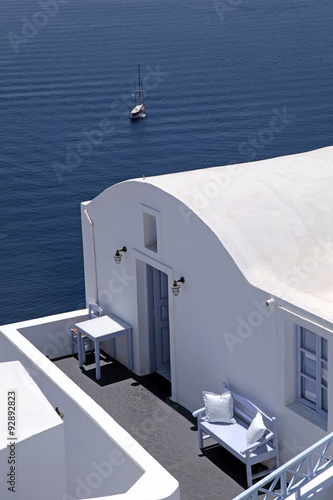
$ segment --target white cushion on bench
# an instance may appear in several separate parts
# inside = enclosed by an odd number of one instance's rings
[[[232,424],[237,423],[233,417],[233,400],[231,392],[227,391],[222,394],[216,394],[211,392],[203,391],[203,396],[205,407],[205,411],[208,422],[215,422]]]
[[[259,411],[252,421],[247,431],[246,437],[247,445],[250,445],[260,440],[263,436],[266,430],[266,428],[264,424],[262,415]]]

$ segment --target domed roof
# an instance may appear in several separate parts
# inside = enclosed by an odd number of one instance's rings
[[[145,182],[159,188],[175,197],[204,221],[218,237],[248,281],[254,285],[329,320],[333,318],[333,146],[314,151],[244,164],[225,166],[146,178]]]

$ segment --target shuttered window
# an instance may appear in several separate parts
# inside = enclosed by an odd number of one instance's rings
[[[295,325],[296,347],[296,401],[301,404],[313,410],[322,416],[327,419],[328,405],[328,381],[327,377],[328,359],[328,344],[326,339],[298,325]]]

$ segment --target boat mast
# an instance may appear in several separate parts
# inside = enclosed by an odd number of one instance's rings
[[[141,88],[140,73],[140,66],[138,63],[138,77],[139,93],[139,104],[141,104]]]
[[[141,84],[142,99],[142,103],[144,104],[144,99],[145,101],[144,97],[144,93],[143,84]]]

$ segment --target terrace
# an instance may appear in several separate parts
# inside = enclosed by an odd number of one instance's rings
[[[246,475],[245,466],[219,446],[211,446],[202,454],[198,446],[195,420],[187,410],[170,400],[170,383],[158,374],[139,377],[116,361],[106,359],[102,366],[102,380],[95,381],[95,366],[93,356],[87,355],[87,363],[81,372],[76,358],[70,357],[54,360],[55,365],[59,368],[79,386],[105,410],[180,483],[180,499],[185,500],[231,500],[246,487]]]
[[[77,356],[71,354],[70,331],[74,324],[87,318],[87,309],[0,327],[0,361],[3,370],[11,370],[9,385],[15,380],[15,365],[5,362],[18,361],[33,380],[30,391],[34,385],[53,407],[58,406],[64,420],[55,423],[56,432],[51,449],[45,450],[45,432],[46,420],[42,422],[41,415],[27,412],[30,423],[25,430],[21,428],[27,417],[19,420],[18,436],[30,432],[34,455],[39,436],[43,436],[43,457],[47,451],[55,465],[53,472],[59,466],[58,491],[53,498],[58,499],[62,487],[61,500],[72,500],[85,498],[109,500],[154,500],[158,499],[183,500],[237,500],[306,498],[315,497],[321,500],[331,499],[331,489],[324,491],[327,486],[331,486],[333,456],[326,451],[333,441],[333,434],[316,444],[246,491],[246,477],[245,466],[218,445],[207,446],[202,453],[198,447],[195,420],[187,410],[170,399],[171,387],[168,381],[156,373],[139,377],[103,351],[101,356],[102,378],[96,381],[94,356],[88,353],[84,368],[79,368]],[[28,458],[18,471],[18,477],[24,478],[24,489],[19,496],[21,500],[31,499],[30,486],[35,483],[35,476],[29,472]],[[27,441],[17,444],[30,457]],[[5,456],[7,443],[3,442],[0,448],[0,460]],[[45,498],[44,493],[34,491],[33,497],[37,500]],[[296,470],[295,478],[286,482],[287,474]],[[39,419],[43,428],[39,433],[35,416]],[[26,394],[18,395],[19,400],[27,400]],[[47,411],[54,422],[51,405]],[[2,487],[1,498],[6,496],[7,492]],[[322,458],[317,464],[313,454]],[[318,475],[322,470],[322,480]],[[280,484],[282,489],[274,488]],[[46,465],[40,462],[39,467]]]
[[[195,421],[187,410],[170,400],[170,383],[157,374],[140,377],[109,356],[102,354],[101,366],[102,380],[96,381],[94,357],[87,354],[86,364],[81,370],[78,365],[77,357],[70,354],[70,328],[77,322],[87,318],[87,310],[73,312],[1,327],[0,344],[0,362],[19,360],[51,404],[63,413],[66,463],[66,492],[62,499],[80,498],[145,499],[163,498],[196,500],[205,499],[213,500],[221,499],[230,500],[246,489],[245,466],[219,446],[210,446],[202,454],[198,448]],[[124,459],[125,467],[114,467],[117,473],[110,477],[100,469],[104,480],[97,481],[96,468],[111,451]],[[174,478],[179,482],[179,489]]]

